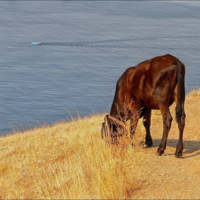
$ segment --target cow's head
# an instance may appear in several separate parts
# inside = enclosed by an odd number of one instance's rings
[[[122,136],[125,132],[127,133],[124,123],[113,117],[108,114],[106,114],[104,118],[104,122],[102,123],[101,134],[102,138],[105,138],[110,137],[112,142],[116,142],[117,138]]]

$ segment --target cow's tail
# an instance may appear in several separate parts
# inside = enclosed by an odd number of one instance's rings
[[[184,109],[183,105],[184,107],[185,95],[185,80],[184,82],[185,76],[185,67],[183,63],[181,63],[177,58],[177,97],[176,114],[176,121],[179,122],[181,118],[182,114],[183,111],[184,113]]]

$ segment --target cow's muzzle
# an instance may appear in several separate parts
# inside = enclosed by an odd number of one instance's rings
[[[117,138],[120,137],[126,133],[127,136],[127,131],[124,123],[121,121],[113,117],[108,114],[106,114],[104,118],[104,122],[102,123],[101,134],[102,139],[107,138],[107,137],[111,138],[112,143],[117,141]]]

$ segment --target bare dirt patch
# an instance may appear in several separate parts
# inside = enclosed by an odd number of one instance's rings
[[[174,120],[173,120],[167,143],[167,147],[163,156],[157,156],[156,154],[162,135],[162,118],[158,111],[154,112],[154,117],[152,119],[151,131],[153,139],[154,144],[152,148],[146,148],[145,152],[147,156],[147,164],[142,168],[142,172],[138,179],[138,183],[141,184],[141,189],[136,192],[134,197],[138,199],[200,199],[200,135],[199,131],[200,123],[200,96],[196,96],[194,97],[186,99],[185,109],[186,115],[186,123],[183,140],[184,140],[184,147],[183,158],[176,158],[174,155],[179,135],[177,124],[175,121],[175,110],[173,105],[170,110]]]

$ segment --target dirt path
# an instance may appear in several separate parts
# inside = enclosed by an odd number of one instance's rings
[[[167,143],[167,148],[163,156],[157,156],[156,153],[158,147],[162,136],[162,118],[158,114],[157,118],[152,119],[151,130],[154,144],[152,148],[145,149],[146,155],[147,153],[148,164],[142,168],[142,173],[138,180],[141,184],[141,189],[135,193],[135,198],[148,199],[200,199],[200,130],[200,96],[189,98],[186,101],[185,112],[186,110],[186,124],[184,134],[184,149],[183,158],[178,159],[174,155],[176,147],[178,140],[178,130],[177,125],[175,121],[175,112],[174,108],[171,109],[171,113],[174,119],[172,123],[171,131],[170,131]]]

